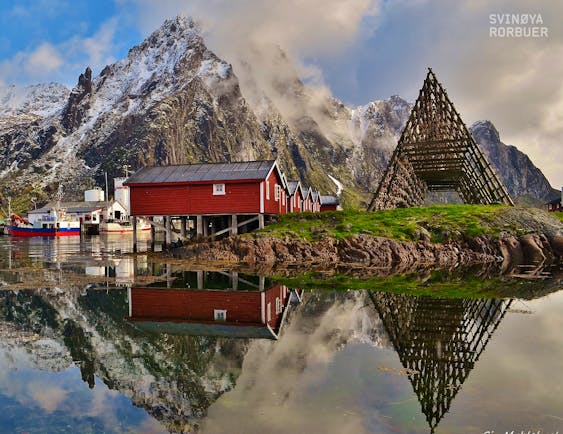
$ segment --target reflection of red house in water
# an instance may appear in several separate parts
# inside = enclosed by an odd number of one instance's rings
[[[279,284],[263,291],[230,289],[222,290],[149,288],[134,287],[129,290],[129,320],[144,330],[177,334],[276,339],[283,324],[287,308],[293,291]],[[300,294],[294,293],[300,300]]]

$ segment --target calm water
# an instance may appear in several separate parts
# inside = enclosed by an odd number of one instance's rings
[[[49,240],[0,238],[0,428],[1,433],[149,433],[172,432],[233,433],[446,433],[563,432],[563,294],[555,277],[535,284],[538,298],[473,300],[417,297],[378,292],[376,288],[350,292],[315,291],[305,292],[281,286],[269,278],[235,273],[182,270],[180,264],[156,261],[146,256],[122,256],[131,248],[128,236]],[[507,282],[517,288],[521,279]]]

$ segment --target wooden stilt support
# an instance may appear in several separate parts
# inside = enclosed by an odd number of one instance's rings
[[[135,252],[135,254],[138,250],[137,241],[137,217],[132,215],[131,220],[133,236],[133,252]]]
[[[150,228],[151,238],[152,242],[154,242],[156,238],[156,229],[154,225],[152,224],[154,221],[154,217],[150,217],[149,220],[151,224],[150,223]]]
[[[237,215],[235,214],[234,213],[231,217],[231,234],[233,235],[237,235],[238,233]]]
[[[174,280],[172,276],[172,265],[169,263],[167,263],[166,266],[166,282],[167,288],[171,288],[172,286],[173,280]]]
[[[186,238],[187,228],[187,218],[186,216],[182,216],[181,219],[181,231],[180,233],[182,238],[184,239]]]
[[[171,228],[171,216],[166,216],[164,217],[165,221],[165,242],[168,247],[171,243],[171,237],[172,233]]]
[[[264,227],[264,214],[259,214],[258,217],[258,223],[259,229],[263,229]]]
[[[232,286],[233,290],[238,290],[239,278],[238,273],[237,271],[233,271],[232,274]]]
[[[197,215],[196,218],[196,233],[197,237],[202,237],[204,233],[203,230],[203,216],[199,215]]]
[[[200,270],[196,272],[197,276],[197,289],[203,289],[204,285],[204,272]]]

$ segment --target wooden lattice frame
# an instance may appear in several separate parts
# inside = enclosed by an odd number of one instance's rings
[[[370,296],[402,364],[405,369],[432,433],[449,409],[454,399],[484,350],[490,339],[510,307],[512,300],[498,299],[444,299],[428,297],[419,297],[379,292],[370,292]]]
[[[430,68],[397,146],[367,210],[417,206],[422,205],[428,191],[456,191],[465,203],[484,204],[502,204],[513,205],[513,201],[469,131],[433,72]]]

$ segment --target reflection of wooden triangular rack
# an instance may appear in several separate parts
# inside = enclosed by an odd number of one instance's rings
[[[415,297],[388,293],[372,292],[370,296],[404,368],[409,372],[409,378],[432,433],[449,409],[455,397],[479,358],[510,305],[512,300],[466,299],[442,299],[427,297]]]
[[[422,204],[428,191],[456,191],[465,203],[486,204],[500,203],[513,205],[512,200],[477,144],[431,69],[430,69],[397,146],[368,208],[369,210],[416,206]]]

